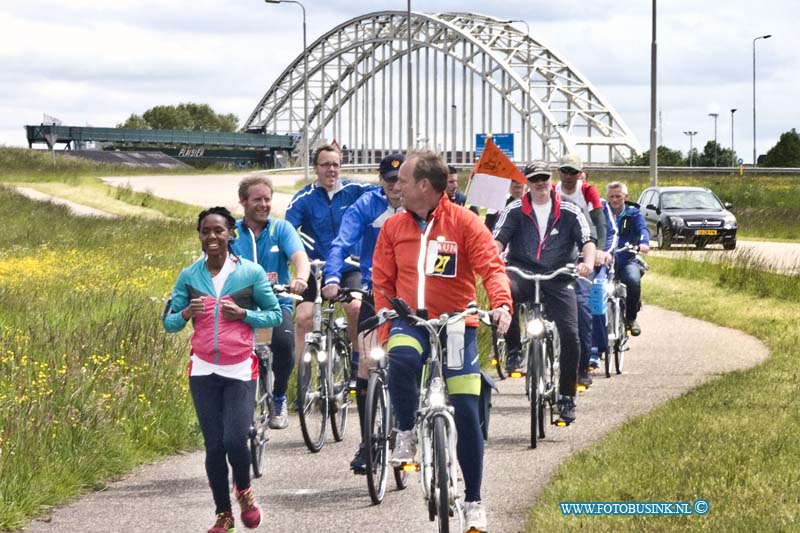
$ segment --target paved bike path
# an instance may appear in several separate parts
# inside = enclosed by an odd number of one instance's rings
[[[767,357],[767,350],[759,341],[738,331],[720,327],[648,305],[639,316],[644,335],[631,340],[624,374],[607,379],[599,372],[595,377],[595,385],[577,400],[577,421],[568,428],[550,427],[546,439],[534,450],[529,449],[529,409],[521,379],[499,382],[500,394],[495,396],[484,473],[483,498],[488,507],[490,532],[521,532],[530,508],[558,465],[575,452],[590,446],[623,422],[724,372],[750,367]],[[353,409],[344,443],[334,443],[330,437],[320,453],[310,454],[304,446],[296,416],[286,430],[269,432],[272,438],[268,444],[265,476],[253,482],[256,494],[265,516],[259,531],[284,532],[380,531],[436,532],[436,524],[428,521],[416,474],[411,477],[408,489],[397,492],[391,479],[383,505],[372,506],[364,477],[352,475],[347,468],[357,445],[356,414]],[[149,533],[153,531],[184,532],[204,532],[213,522],[213,506],[204,471],[202,452],[194,452],[135,469],[128,477],[52,512],[49,517],[33,522],[25,531],[50,533],[64,531]],[[247,530],[239,523],[239,533]]]

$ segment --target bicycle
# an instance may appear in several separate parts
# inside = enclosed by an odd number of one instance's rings
[[[607,323],[608,346],[609,350],[605,358],[605,373],[607,378],[611,378],[611,357],[613,353],[615,371],[618,375],[622,373],[624,366],[624,352],[628,350],[627,343],[629,339],[629,331],[625,322],[626,308],[627,287],[616,275],[614,262],[609,270],[607,290],[608,296]],[[625,252],[632,253],[643,272],[649,269],[647,263],[639,257],[638,247],[628,244],[615,250],[615,254]]]
[[[540,440],[546,437],[544,410],[549,406],[550,424],[562,426],[567,424],[557,419],[556,410],[560,371],[560,337],[555,323],[547,319],[540,295],[540,285],[542,281],[548,281],[560,276],[565,275],[577,278],[576,265],[569,264],[548,274],[535,274],[513,266],[507,266],[506,271],[514,273],[526,280],[535,282],[533,302],[524,302],[520,304],[517,313],[521,322],[520,330],[523,352],[527,356],[526,391],[531,407],[530,426],[530,440],[531,448],[537,448],[537,433]]]
[[[388,363],[385,351],[379,347],[375,347],[369,355],[375,365],[370,371],[366,399],[363,442],[367,450],[366,459],[367,481],[368,489],[372,502],[377,505],[383,501],[387,485],[389,466],[389,456],[394,447],[394,436],[395,418],[390,404],[387,376]],[[408,473],[399,467],[392,467],[395,481],[397,488],[401,490],[407,488],[408,478]]]
[[[348,412],[351,402],[349,392],[351,349],[347,333],[347,323],[345,317],[335,317],[335,303],[351,301],[360,290],[342,288],[340,296],[323,304],[321,293],[324,261],[314,259],[311,264],[318,293],[313,303],[312,318],[312,330],[306,334],[302,357],[298,364],[297,377],[297,405],[303,439],[309,450],[314,453],[320,451],[325,441],[327,424],[329,419],[334,441],[343,441],[347,425]]]
[[[469,315],[478,315],[484,323],[490,324],[490,314],[472,305],[460,313],[442,314],[438,318],[426,319],[416,315],[401,298],[392,298],[392,310],[382,309],[368,322],[370,326],[376,327],[391,319],[400,317],[410,325],[422,327],[428,332],[430,343],[430,353],[421,373],[419,403],[415,426],[419,445],[415,462],[401,465],[404,472],[419,471],[423,494],[431,521],[438,520],[439,532],[450,532],[450,517],[458,517],[460,530],[463,530],[464,514],[460,499],[458,486],[455,436],[456,432],[452,406],[448,404],[443,368],[447,363],[447,354],[441,343],[440,335],[449,324],[459,322]]]
[[[254,350],[258,360],[258,373],[257,378],[254,415],[248,434],[252,468],[254,477],[259,479],[263,474],[263,460],[266,444],[269,439],[267,433],[268,421],[274,410],[272,395],[274,382],[274,375],[272,369],[272,361],[273,355],[270,347],[272,332],[272,328],[254,330],[255,339]],[[272,288],[277,297],[287,297],[300,300],[300,297],[291,293],[286,285],[273,284]]]

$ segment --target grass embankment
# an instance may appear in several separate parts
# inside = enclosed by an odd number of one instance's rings
[[[141,216],[147,218],[167,217],[181,219],[193,218],[197,213],[197,208],[178,202],[159,198],[147,192],[136,192],[128,187],[118,187],[107,185],[100,180],[100,176],[131,176],[145,174],[163,174],[166,180],[172,174],[208,173],[208,170],[147,168],[102,164],[62,155],[57,156],[54,160],[50,152],[17,148],[0,147],[0,181],[10,186],[27,187],[68,200],[120,216]]]
[[[797,395],[800,352],[800,279],[762,271],[763,266],[744,261],[731,267],[683,260],[651,258],[652,272],[645,277],[645,301],[746,332],[762,340],[772,353],[767,361],[754,369],[730,373],[624,425],[598,445],[563,464],[531,512],[526,531],[582,530],[617,531],[651,530],[776,531],[795,529],[800,516],[800,498],[796,489],[800,480],[800,402]],[[706,499],[711,507],[706,516],[602,516],[582,517],[561,515],[559,502],[570,501],[691,501]]]
[[[179,269],[197,255],[197,241],[189,223],[122,218],[115,220],[70,217],[65,208],[32,201],[0,188],[0,211],[5,213],[5,230],[0,235],[0,454],[0,530],[16,528],[48,506],[58,504],[80,492],[97,487],[143,461],[199,445],[186,377],[186,336],[164,334],[158,318]]]

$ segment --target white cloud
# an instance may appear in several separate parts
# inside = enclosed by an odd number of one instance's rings
[[[113,2],[94,0],[6,0],[0,19],[0,93],[0,143],[24,145],[23,124],[40,122],[42,111],[59,117],[67,123],[112,126],[155,105],[192,101],[210,103],[218,112],[236,113],[243,122],[274,80],[301,51],[301,12],[297,5],[271,5],[259,0],[117,0]],[[752,153],[752,38],[770,32],[772,39],[758,41],[758,152],[768,149],[783,131],[800,126],[800,112],[794,102],[800,69],[800,40],[794,27],[800,9],[792,0],[763,0],[757,4],[740,0],[673,0],[659,3],[658,23],[659,107],[662,113],[664,144],[685,150],[682,130],[691,128],[701,132],[695,140],[713,138],[713,120],[707,115],[715,105],[719,110],[718,140],[729,145],[730,108],[736,107],[736,145],[741,154]],[[650,2],[626,0],[563,3],[523,0],[490,1],[414,0],[412,9],[430,12],[457,11],[482,13],[500,18],[528,20],[533,37],[552,47],[580,71],[621,114],[645,146],[649,137]],[[342,22],[371,10],[406,10],[406,1],[394,0],[365,6],[350,0],[306,1],[309,43]]]

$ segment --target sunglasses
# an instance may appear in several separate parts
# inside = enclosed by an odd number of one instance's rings
[[[549,175],[538,174],[540,175],[535,175],[529,178],[528,177],[528,181],[533,183],[546,181],[550,179]]]
[[[573,176],[574,175],[576,175],[580,173],[580,171],[573,168],[562,167],[559,170],[561,173]]]

